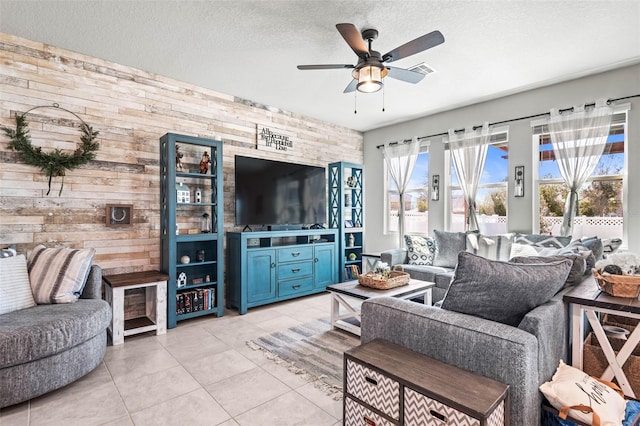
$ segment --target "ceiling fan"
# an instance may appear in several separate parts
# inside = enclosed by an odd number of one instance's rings
[[[344,94],[357,90],[361,92],[370,93],[380,90],[383,85],[383,78],[387,76],[403,81],[415,84],[421,81],[425,75],[419,72],[406,69],[388,66],[387,63],[399,60],[434,47],[444,42],[444,36],[438,31],[434,31],[417,38],[398,47],[383,55],[376,51],[372,50],[372,41],[378,37],[378,31],[374,29],[364,29],[361,34],[354,25],[349,23],[340,23],[335,26],[339,32],[358,57],[358,62],[355,66],[350,64],[298,65],[297,68],[301,70],[353,69],[352,73],[353,79],[345,89]]]

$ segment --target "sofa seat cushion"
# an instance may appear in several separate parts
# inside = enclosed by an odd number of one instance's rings
[[[59,353],[84,342],[104,332],[109,324],[111,317],[111,311],[109,306],[104,300],[90,299],[84,299],[72,304],[61,304],[41,305],[5,314],[0,317],[0,368],[5,368],[33,361]]]
[[[400,269],[405,272],[409,273],[411,278],[423,281],[431,282],[435,282],[438,275],[443,274],[447,274],[453,277],[453,268],[442,267],[427,265],[418,265],[405,264],[396,266]]]

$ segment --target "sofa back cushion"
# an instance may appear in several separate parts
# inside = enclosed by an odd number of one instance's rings
[[[95,249],[91,249],[47,248],[43,245],[38,245],[29,256],[28,267],[31,286],[35,302],[39,304],[58,303],[73,303],[79,298],[88,276],[95,252]]]
[[[435,230],[434,233],[436,245],[436,253],[433,264],[435,266],[455,268],[458,260],[458,253],[466,250],[466,234],[457,232],[448,232]]]
[[[534,308],[548,301],[563,287],[572,265],[572,261],[568,259],[546,264],[518,264],[491,260],[462,251],[458,256],[458,262],[453,279],[442,303],[442,308],[479,317],[513,326],[517,326],[525,315]]]
[[[430,237],[415,236],[409,235],[404,236],[407,249],[408,264],[413,265],[433,265],[434,260],[436,253],[436,244],[434,239]]]
[[[26,257],[22,254],[15,256],[0,258],[0,314],[4,314],[15,311],[31,307],[36,305],[33,297],[28,275]]]

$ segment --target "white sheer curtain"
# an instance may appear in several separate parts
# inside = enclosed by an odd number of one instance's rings
[[[594,108],[587,108],[583,105],[574,107],[572,112],[561,113],[558,109],[552,109],[549,124],[550,135],[555,157],[558,163],[561,175],[570,190],[565,203],[561,235],[566,236],[572,236],[574,219],[578,208],[578,191],[593,172],[604,150],[610,130],[613,109],[607,106],[605,100],[598,100]]]
[[[381,150],[391,176],[398,189],[399,195],[399,247],[404,247],[404,193],[407,187],[420,150],[420,144],[415,136],[410,142],[393,142],[382,146]]]
[[[486,121],[483,126],[475,130],[470,130],[458,134],[452,129],[449,130],[449,145],[452,158],[456,173],[463,192],[466,203],[468,208],[466,216],[466,231],[474,231],[479,230],[479,226],[477,218],[475,200],[478,185],[483,172],[485,162],[490,138],[489,125]]]

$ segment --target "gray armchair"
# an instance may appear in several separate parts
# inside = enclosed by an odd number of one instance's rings
[[[517,327],[507,325],[480,318],[395,298],[383,297],[366,300],[362,306],[362,344],[378,337],[424,354],[435,359],[457,366],[510,385],[510,402],[511,424],[521,426],[540,425],[540,409],[542,396],[538,389],[541,384],[551,379],[561,359],[566,360],[568,349],[568,310],[562,300],[563,292],[559,292],[553,299],[529,312]]]

